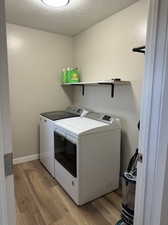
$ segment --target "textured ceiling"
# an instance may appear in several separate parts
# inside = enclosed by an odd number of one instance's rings
[[[15,24],[43,30],[51,32],[59,33],[72,36],[77,34],[93,25],[102,20],[123,9],[136,2],[138,0],[71,0],[70,4],[66,7],[61,9],[55,9],[47,7],[42,4],[40,0],[6,0],[6,12],[7,22]]]

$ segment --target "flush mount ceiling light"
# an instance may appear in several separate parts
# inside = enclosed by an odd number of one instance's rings
[[[70,0],[41,0],[44,4],[50,7],[57,7],[55,8],[63,7],[69,4]]]

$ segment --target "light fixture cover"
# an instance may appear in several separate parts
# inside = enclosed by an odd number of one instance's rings
[[[62,7],[67,5],[68,3],[69,5],[70,0],[40,0],[46,5],[52,7]]]

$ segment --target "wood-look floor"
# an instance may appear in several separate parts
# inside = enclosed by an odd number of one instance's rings
[[[113,225],[117,222],[120,217],[120,212],[121,198],[119,192],[114,192],[102,198],[96,200],[81,207],[77,207],[69,197],[57,183],[48,173],[42,166],[39,161],[33,161],[31,162],[17,165],[14,167],[15,183],[16,202],[17,214],[17,225]]]

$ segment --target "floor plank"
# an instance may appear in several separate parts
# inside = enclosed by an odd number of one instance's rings
[[[39,160],[30,162],[17,165],[14,167],[15,187],[16,200],[17,216],[17,225],[114,225],[120,219],[120,214],[121,196],[116,192],[109,194],[102,198],[96,200],[81,207],[76,206],[76,205],[52,177],[48,173],[40,163]]]

